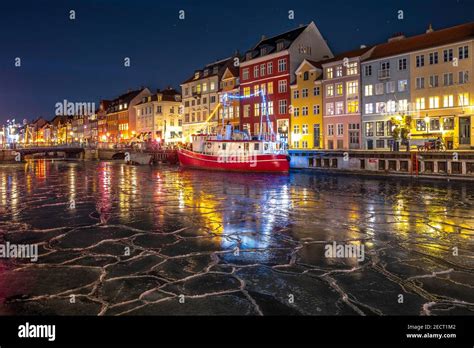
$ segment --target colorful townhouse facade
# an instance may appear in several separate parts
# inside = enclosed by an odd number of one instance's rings
[[[361,62],[371,55],[373,47],[368,47],[362,46],[361,48],[340,54],[333,58],[328,60],[324,60],[321,64],[323,71],[323,126],[325,134],[324,139],[324,145],[326,149],[345,149],[360,149],[361,145],[361,112],[360,108],[361,102]]]
[[[290,122],[291,126],[290,143],[290,148],[295,149],[321,149],[323,146],[322,92],[322,68],[320,63],[305,59],[295,72],[296,78],[295,83],[291,85],[291,104],[290,113],[291,117]]]
[[[154,95],[143,97],[141,102],[134,106],[136,110],[137,120],[136,136],[137,140],[154,140],[166,143],[174,143],[182,141],[182,126],[183,118],[181,112],[182,107],[181,100],[181,93],[170,87],[164,90],[158,90]]]
[[[239,65],[234,63],[228,64],[222,76],[220,84],[220,89],[218,94],[220,103],[222,104],[219,110],[217,124],[223,126],[221,125],[231,124],[235,130],[240,130],[240,103],[239,92],[240,88],[239,69],[237,65]]]
[[[312,22],[306,25],[270,38],[263,37],[253,48],[246,52],[244,59],[240,64],[240,94],[242,98],[240,104],[240,117],[241,129],[247,132],[253,137],[263,134],[269,134],[274,133],[277,141],[288,143],[290,131],[290,114],[291,92],[290,86],[296,79],[295,72],[304,59],[315,61],[334,56],[315,24]],[[270,120],[261,121],[261,117],[268,114]]]
[[[410,52],[410,59],[412,63],[410,68],[411,80],[410,86],[412,102],[415,103],[416,115],[412,118],[411,131],[411,139],[419,139],[424,140],[441,138],[448,149],[467,149],[474,148],[474,139],[473,135],[474,127],[474,85],[472,79],[474,68],[473,50],[474,34],[474,22],[436,31],[430,26],[426,33],[412,38],[404,45],[412,48]]]
[[[401,41],[406,38],[401,32],[391,38],[385,43],[375,46],[368,59],[361,63],[362,99],[361,111],[362,117],[362,149],[371,150],[393,150],[395,139],[393,132],[395,125],[394,118],[401,120],[405,117],[412,117],[413,108],[411,103],[410,88],[410,72],[412,62],[409,54],[403,51]]]
[[[107,120],[107,134],[106,132],[107,141],[116,143],[129,141],[136,133],[136,111],[134,106],[141,101],[142,101],[143,97],[151,95],[151,93],[147,87],[135,90],[130,90],[126,93],[111,101],[107,110],[106,116]]]
[[[181,84],[184,117],[183,122],[183,142],[191,142],[191,135],[206,132],[214,133],[216,131],[219,105],[219,87],[224,73],[229,65],[234,63],[234,57],[230,57],[225,59],[208,64],[203,69],[195,71],[193,75]]]

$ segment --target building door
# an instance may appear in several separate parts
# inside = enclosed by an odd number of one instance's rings
[[[318,124],[314,124],[313,127],[313,147],[316,148],[320,148],[320,125]]]
[[[471,126],[470,121],[470,117],[462,117],[460,118],[459,119],[459,141],[460,145],[470,145],[471,141],[471,134],[470,128]]]

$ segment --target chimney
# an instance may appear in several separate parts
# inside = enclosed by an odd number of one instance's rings
[[[429,27],[426,31],[427,35],[429,33],[435,32],[434,31],[432,27],[432,25],[430,22]]]
[[[404,34],[401,32],[397,32],[399,33],[396,33],[389,38],[388,41],[389,42],[397,41],[402,40],[406,38]]]

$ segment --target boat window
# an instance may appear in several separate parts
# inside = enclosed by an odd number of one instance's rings
[[[224,143],[222,145],[222,149],[225,150],[226,150],[226,145],[228,144]]]
[[[259,150],[259,145],[261,144],[257,143],[254,143],[254,150],[257,151]]]
[[[264,145],[264,150],[267,151],[268,151],[269,145],[270,144],[266,143]]]
[[[249,151],[249,143],[245,143],[244,145],[244,149],[245,151]]]

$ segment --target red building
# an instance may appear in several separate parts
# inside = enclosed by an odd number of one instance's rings
[[[270,38],[263,37],[259,43],[245,54],[244,61],[240,63],[240,92],[241,98],[240,116],[241,129],[249,132],[251,136],[257,136],[261,131],[264,135],[270,133],[265,118],[267,111],[274,132],[279,140],[287,142],[290,127],[291,97],[290,84],[294,82],[296,70],[304,59],[308,59],[316,61],[333,57],[332,53],[313,21],[310,24]],[[263,122],[260,121],[263,114]]]

